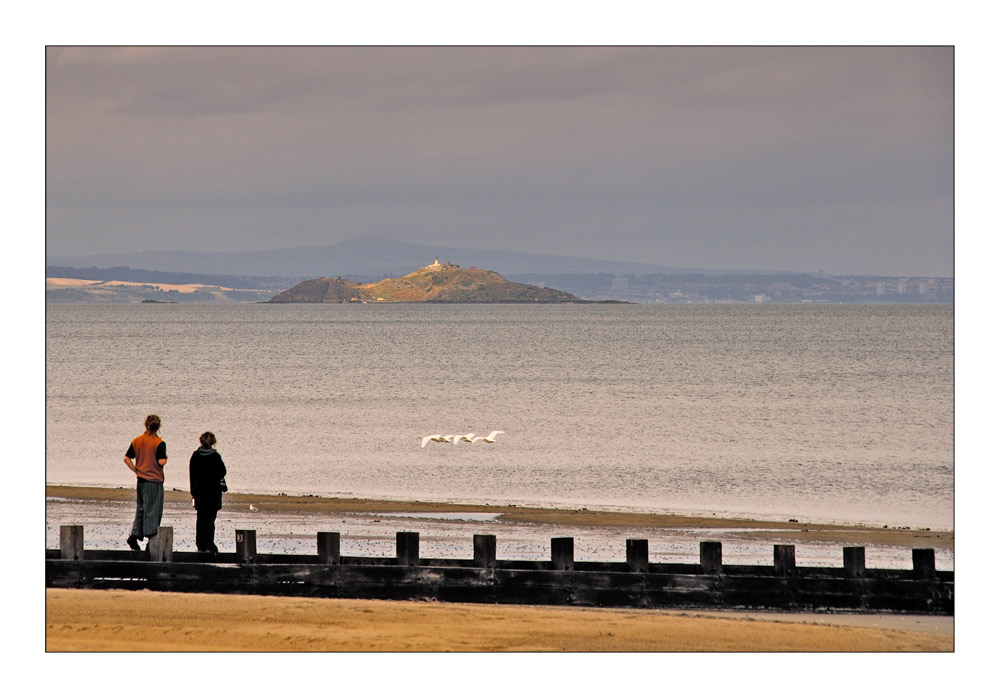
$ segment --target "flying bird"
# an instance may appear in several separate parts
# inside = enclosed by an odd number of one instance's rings
[[[462,441],[471,443],[477,440],[492,439],[498,433],[504,432],[495,432],[488,437],[476,437],[474,433],[470,433],[463,435],[444,435],[436,434],[419,437],[421,440],[421,448],[424,448],[431,441],[442,443],[449,443],[456,444]],[[492,440],[488,442],[492,443]]]
[[[479,441],[483,441],[487,443],[494,443],[497,435],[506,433],[503,431],[496,430],[491,432],[488,436],[482,437],[475,437],[471,440],[474,442]]]

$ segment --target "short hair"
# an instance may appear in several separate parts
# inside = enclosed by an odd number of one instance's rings
[[[145,421],[145,426],[148,432],[155,435],[159,430],[161,425],[161,421],[159,416],[155,414],[149,414]]]
[[[213,433],[209,432],[204,432],[200,437],[200,441],[203,447],[209,447],[213,446],[216,442],[216,438]]]

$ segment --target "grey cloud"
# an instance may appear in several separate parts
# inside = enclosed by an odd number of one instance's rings
[[[953,59],[951,48],[402,48],[217,48],[49,49],[47,65],[47,142],[48,248],[53,255],[85,249],[180,249],[194,242],[218,250],[325,244],[366,232],[417,242],[491,246],[542,252],[565,252],[694,266],[726,265],[817,269],[834,257],[869,273],[949,273],[951,248]],[[841,250],[846,229],[852,232],[855,250]],[[906,249],[909,259],[885,251]]]

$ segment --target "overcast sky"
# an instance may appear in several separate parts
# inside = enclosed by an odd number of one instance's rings
[[[46,56],[46,255],[159,250],[252,250],[332,244],[351,237],[381,237],[416,243],[550,253],[686,267],[777,269],[834,273],[953,276],[954,53],[950,47],[608,48],[173,48],[47,48]]]

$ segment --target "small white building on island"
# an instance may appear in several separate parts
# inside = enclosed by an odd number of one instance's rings
[[[419,271],[437,271],[447,269],[458,269],[459,266],[446,261],[444,264],[440,263],[439,258],[435,258],[434,263],[421,268]]]

